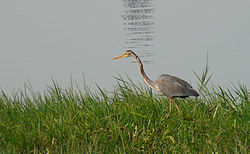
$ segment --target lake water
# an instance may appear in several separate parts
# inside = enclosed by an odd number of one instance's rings
[[[55,78],[62,87],[67,86],[72,78],[81,84],[83,80],[83,73],[88,86],[94,88],[96,83],[105,89],[112,89],[116,82],[115,77],[126,74],[137,82],[144,82],[139,72],[137,63],[130,58],[113,61],[111,59],[121,54],[128,49],[132,49],[140,56],[145,64],[145,70],[149,77],[154,80],[161,74],[166,73],[174,75],[186,80],[196,87],[197,80],[193,72],[201,74],[206,63],[207,53],[210,65],[210,71],[213,75],[212,82],[225,87],[230,87],[239,81],[250,87],[250,25],[250,1],[223,0],[219,1],[214,0],[206,1],[193,0],[189,1],[155,1],[149,0],[131,1],[127,0],[87,1],[79,1],[49,0],[37,1],[27,0],[17,1],[1,0],[0,5],[0,54],[0,88],[6,91],[10,91],[22,87],[28,79],[35,90],[42,90],[52,83],[51,77]],[[149,5],[135,7],[127,2],[137,2]]]

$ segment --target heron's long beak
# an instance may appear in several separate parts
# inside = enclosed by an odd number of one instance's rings
[[[121,58],[123,58],[123,55],[116,57],[111,60],[113,60]]]

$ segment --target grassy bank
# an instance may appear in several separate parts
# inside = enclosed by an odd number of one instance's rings
[[[0,152],[10,153],[15,152],[36,153],[40,152],[55,153],[75,153],[79,152],[98,153],[132,153],[171,152],[192,153],[198,152],[249,153],[249,123],[250,117],[249,106],[249,92],[246,87],[239,85],[234,88],[233,91],[225,90],[220,87],[207,89],[205,79],[200,79],[201,83],[200,88],[201,97],[197,98],[180,99],[176,100],[179,107],[183,113],[183,118],[179,116],[177,111],[174,110],[170,119],[166,118],[169,108],[169,100],[165,97],[153,94],[151,89],[136,85],[129,80],[125,81],[119,77],[115,90],[111,92],[106,92],[99,88],[99,93],[93,93],[86,88],[83,93],[77,88],[72,87],[64,90],[55,83],[42,94],[33,92],[28,96],[24,91],[20,91],[8,97],[4,92],[0,93]]]

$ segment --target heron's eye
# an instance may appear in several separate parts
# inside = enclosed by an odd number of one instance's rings
[[[125,57],[128,57],[132,54],[127,53],[126,52]]]

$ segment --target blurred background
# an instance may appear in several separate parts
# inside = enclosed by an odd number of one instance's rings
[[[208,57],[210,71],[213,75],[211,81],[222,86],[230,87],[239,81],[249,87],[250,83],[250,8],[250,1],[246,0],[237,1],[233,0],[218,0],[202,1],[197,0],[183,1],[131,0],[108,0],[104,1],[90,0],[81,1],[51,0],[36,1],[28,0],[17,1],[1,0],[0,5],[0,88],[5,91],[10,91],[23,87],[25,82],[29,81],[35,90],[44,90],[46,86],[52,84],[52,77],[63,87],[69,85],[71,79],[81,83],[84,75],[87,86],[94,89],[96,84],[105,89],[112,89],[117,82],[114,77],[127,75],[136,82],[144,82],[139,72],[138,65],[132,58],[111,61],[114,57],[118,56],[127,49],[131,49],[140,56],[145,66],[145,70],[149,77],[154,80],[161,74],[165,73],[177,76],[189,82],[195,87],[198,81],[193,72],[201,74],[204,69]]]

